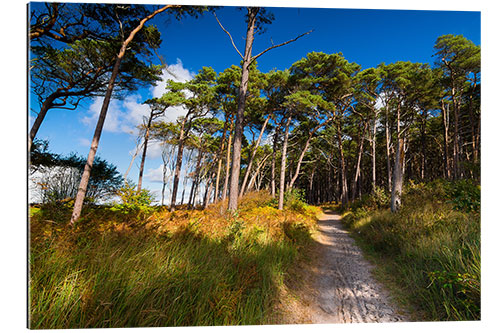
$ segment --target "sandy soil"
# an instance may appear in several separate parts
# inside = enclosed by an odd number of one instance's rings
[[[372,265],[363,257],[361,252],[342,225],[340,216],[332,213],[324,214],[318,223],[319,231],[315,238],[317,242],[311,262],[300,268],[301,279],[305,281],[298,287],[291,286],[294,296],[287,306],[287,323],[346,323],[395,322],[408,321],[405,317],[392,306],[388,294],[384,289],[371,275]]]

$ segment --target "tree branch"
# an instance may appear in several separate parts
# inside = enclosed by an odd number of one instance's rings
[[[251,63],[261,56],[262,55],[272,49],[286,45],[293,42],[306,35],[307,35],[314,31],[312,30],[309,31],[298,36],[292,39],[277,45],[274,45],[268,48],[256,55],[251,58]]]
[[[242,59],[244,59],[243,55],[241,53],[236,46],[231,35],[222,25],[218,19],[215,13],[215,11],[213,14],[216,19],[218,23],[222,29],[229,37],[233,46]]]

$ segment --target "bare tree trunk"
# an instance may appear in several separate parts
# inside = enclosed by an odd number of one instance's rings
[[[287,148],[289,132],[289,128],[291,121],[292,118],[290,114],[287,120],[285,127],[284,139],[282,151],[281,165],[280,178],[279,190],[278,209],[283,211],[284,201],[285,181],[285,177],[287,157],[286,155],[287,153]]]
[[[164,150],[162,153],[163,168],[162,173],[162,182],[161,201],[161,206],[163,206],[164,205],[165,191],[167,180],[166,173],[167,175],[167,162],[168,162],[166,153]],[[166,148],[164,147],[163,147],[164,149]]]
[[[424,112],[421,127],[421,174],[420,176],[423,181],[425,179],[426,169],[427,160],[426,151],[426,143],[427,145],[426,136],[426,126],[427,122],[426,121],[427,116],[427,112]]]
[[[228,211],[236,211],[238,205],[239,185],[241,154],[243,131],[244,110],[246,101],[246,96],[248,88],[249,73],[249,69],[252,59],[251,55],[254,37],[254,30],[256,19],[259,10],[258,6],[253,8],[248,8],[246,41],[242,67],[241,79],[238,98],[238,105],[236,113],[234,138],[232,160],[228,207]]]
[[[195,169],[195,173],[189,197],[188,206],[188,207],[192,207],[194,206],[195,188],[197,187],[199,179],[201,166],[202,161],[203,157],[203,152],[198,151],[198,156],[196,165]]]
[[[391,193],[391,211],[394,212],[398,211],[401,205],[401,198],[403,182],[403,173],[402,168],[404,157],[404,142],[403,138],[398,138],[398,143],[396,151],[394,168],[393,177],[393,185]]]
[[[386,151],[387,167],[388,179],[388,189],[392,191],[392,175],[391,164],[390,147],[391,143],[390,142],[391,140],[389,126],[388,114],[388,110],[386,108],[386,118],[385,127],[386,147]]]
[[[223,133],[219,147],[219,149],[217,155],[217,170],[215,184],[215,189],[214,202],[217,202],[219,197],[219,190],[220,176],[222,168],[222,155],[224,148],[224,142],[226,138],[228,120],[227,118],[224,124]]]
[[[372,192],[375,193],[376,187],[376,122],[377,120],[375,116],[373,123],[372,142],[371,141],[372,159]]]
[[[225,177],[223,190],[222,194],[222,198],[223,202],[225,200],[227,196],[230,173],[231,157],[232,137],[233,139],[232,130],[232,125],[229,133],[227,150],[226,159]]]
[[[28,140],[28,151],[31,151],[32,144],[41,125],[48,111],[57,97],[55,94],[51,94],[43,103],[39,112],[31,128]]]
[[[90,173],[97,150],[107,112],[116,80],[119,72],[121,62],[125,54],[128,45],[139,31],[143,28],[144,24],[158,14],[171,7],[179,7],[172,5],[167,5],[155,11],[147,17],[142,19],[137,27],[132,31],[128,37],[122,44],[120,51],[117,56],[107,88],[93,138],[87,160],[77,193],[70,223],[72,226],[80,217],[84,199],[90,177]]]
[[[363,129],[358,142],[358,147],[359,147],[356,165],[355,173],[352,186],[352,191],[351,196],[353,200],[354,200],[358,191],[358,184],[361,172],[361,162],[363,151],[364,142],[364,138],[368,124],[368,122],[364,122]]]
[[[248,179],[252,166],[254,160],[259,146],[269,120],[271,116],[271,114],[269,114],[265,120],[264,124],[263,124],[257,140],[253,149],[244,177],[241,187],[239,196],[241,197],[245,191]]]
[[[250,180],[248,187],[249,190],[255,183],[257,177],[262,167],[263,166],[270,155],[266,155],[257,165],[257,168]]]
[[[207,186],[206,184],[205,192],[203,200],[203,209],[207,209],[206,208],[209,203],[209,198],[210,200],[213,184],[213,182],[214,174],[212,173],[207,181]]]
[[[136,150],[133,155],[130,163],[126,171],[123,176],[125,183],[127,183],[127,177],[130,171],[134,161],[135,161],[135,159],[139,153],[140,148],[142,145],[140,142],[140,138],[139,141],[136,146]]]
[[[328,123],[331,120],[329,120],[324,123],[316,126],[312,130],[309,134],[308,138],[303,149],[302,150],[300,155],[299,156],[297,164],[294,175],[292,176],[289,185],[290,190],[293,186],[299,175],[302,161],[309,147],[312,138],[318,129]]]
[[[140,168],[139,172],[139,176],[137,188],[137,193],[140,193],[142,186],[143,175],[146,157],[147,148],[149,137],[151,124],[153,117],[153,113],[152,111],[149,117],[146,129],[144,139],[144,144],[143,151]]]
[[[339,152],[340,160],[341,191],[341,202],[342,206],[343,206],[347,205],[348,201],[348,191],[346,170],[346,166],[343,148],[342,135],[340,124],[341,123],[337,122],[337,136]]]
[[[174,173],[173,185],[171,203],[170,209],[171,211],[175,210],[175,206],[177,197],[178,185],[180,177],[180,173],[182,165],[185,134],[185,126],[188,116],[186,115],[181,124],[178,142],[178,149],[176,163]]]
[[[448,134],[449,124],[449,108],[447,104],[445,107],[444,100],[443,98],[441,101],[441,106],[443,122],[443,149],[444,171],[444,177],[449,180],[451,176],[451,172],[449,164],[448,146],[449,138]]]

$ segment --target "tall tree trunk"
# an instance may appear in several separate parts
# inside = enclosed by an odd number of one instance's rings
[[[283,211],[284,201],[285,181],[285,177],[287,157],[286,155],[287,153],[287,148],[289,132],[289,127],[292,119],[291,114],[287,119],[284,136],[284,139],[282,151],[280,178],[279,188],[279,192],[278,209]]]
[[[228,120],[227,118],[224,124],[223,133],[219,147],[219,149],[217,155],[217,170],[215,182],[215,189],[214,202],[217,202],[219,197],[219,190],[220,176],[222,168],[222,154],[224,150],[224,144],[226,137]]]
[[[257,140],[253,149],[244,177],[241,187],[239,196],[242,197],[245,191],[248,179],[252,166],[254,160],[259,146],[269,120],[271,116],[271,114],[269,114],[265,120],[264,124],[263,124]]]
[[[254,173],[249,182],[248,189],[250,189],[255,183],[257,176],[258,176],[261,169],[265,162],[268,158],[271,155],[266,155],[257,165],[256,171]]]
[[[193,207],[194,203],[195,192],[195,188],[197,187],[200,175],[200,172],[202,160],[204,156],[203,152],[199,151],[198,152],[198,156],[196,165],[195,170],[195,174],[193,180],[188,203],[188,207]]]
[[[144,140],[143,154],[142,155],[140,168],[139,172],[139,176],[137,188],[137,193],[140,193],[142,186],[143,175],[146,157],[147,147],[149,138],[150,130],[151,125],[153,117],[153,112],[151,112],[148,121],[145,133]]]
[[[444,172],[444,177],[449,180],[451,176],[451,172],[449,164],[449,160],[448,147],[449,137],[448,133],[449,127],[449,106],[444,104],[444,99],[442,99],[441,102],[441,106],[443,122],[443,150]]]
[[[398,211],[401,205],[401,198],[403,182],[403,171],[402,169],[404,157],[404,142],[403,138],[398,138],[398,144],[396,148],[395,163],[394,165],[392,189],[391,194],[391,211],[394,212]]]
[[[325,123],[315,126],[309,134],[309,135],[304,147],[301,152],[299,156],[295,172],[291,178],[289,185],[290,190],[293,186],[299,175],[302,161],[308,149],[313,136],[319,128],[323,126],[329,122],[331,120],[327,120]]]
[[[139,24],[130,34],[127,39],[123,42],[120,50],[117,56],[112,72],[104,98],[99,117],[94,134],[87,160],[78,189],[72,214],[70,225],[74,225],[79,218],[80,217],[84,199],[87,189],[88,183],[90,178],[90,174],[97,150],[105,119],[111,98],[115,83],[117,77],[120,69],[120,65],[129,44],[135,36],[143,27],[146,22],[158,14],[171,7],[179,7],[172,5],[167,5],[155,11],[147,17],[142,19]]]
[[[353,201],[358,191],[358,184],[360,176],[361,170],[361,161],[363,152],[364,140],[365,135],[368,124],[368,122],[364,122],[363,127],[363,129],[358,142],[358,148],[359,146],[356,165],[355,174],[353,179],[353,183],[351,196]]]
[[[163,166],[162,175],[162,182],[161,201],[161,206],[163,206],[164,205],[165,191],[167,180],[167,162],[168,162],[166,153],[163,150],[162,155]]]
[[[135,161],[135,159],[139,153],[140,148],[142,145],[139,139],[139,141],[136,146],[136,149],[128,167],[126,171],[123,176],[125,183],[127,183],[127,177],[130,171],[134,161]]]
[[[43,103],[39,112],[32,126],[28,139],[28,150],[30,153],[32,145],[32,144],[41,125],[49,109],[52,107],[53,103],[57,97],[57,95],[55,94],[51,94]]]
[[[273,149],[272,153],[271,172],[271,194],[272,198],[276,198],[276,163],[277,147],[278,143],[279,135],[278,135],[281,128],[281,124],[275,128],[275,132],[273,136]]]
[[[185,127],[188,115],[186,115],[181,124],[178,142],[178,149],[175,168],[174,173],[173,186],[172,193],[170,210],[174,212],[177,196],[178,187],[180,176],[180,172],[182,167],[183,155],[185,135],[184,130],[185,132]]]
[[[426,149],[427,140],[426,140],[427,112],[424,112],[422,121],[421,126],[421,172],[420,176],[422,180],[424,180],[426,175],[427,154]]]
[[[209,203],[210,198],[212,190],[214,174],[212,174],[214,173],[210,174],[209,178],[207,181],[207,186],[206,184],[205,192],[203,200],[203,209],[207,209],[206,208]]]
[[[308,192],[307,196],[308,198],[308,203],[313,203],[313,195],[312,197],[313,191],[313,187],[314,177],[316,169],[316,165],[315,165],[309,177]]]
[[[228,143],[226,156],[226,160],[225,177],[223,190],[222,194],[222,198],[223,202],[226,199],[228,190],[229,180],[230,174],[231,156],[232,140],[233,136],[232,131],[232,124],[229,132]]]
[[[340,190],[341,188],[341,193],[340,197],[342,206],[343,206],[347,205],[348,201],[348,188],[347,183],[346,166],[343,148],[342,135],[340,122],[337,122],[337,136],[339,153],[340,161],[340,169],[341,185]]]
[[[401,102],[398,102],[397,113],[397,124],[396,122],[397,130],[397,144],[395,157],[394,162],[393,179],[391,193],[391,211],[395,212],[400,209],[401,203],[401,198],[403,181],[404,159],[404,140],[401,136],[400,120],[401,108]]]
[[[236,211],[238,205],[239,185],[242,140],[243,134],[244,112],[248,87],[249,73],[249,69],[252,59],[251,55],[254,37],[254,30],[259,7],[249,7],[248,10],[246,39],[244,57],[243,56],[241,79],[238,98],[238,105],[236,114],[232,161],[229,193],[228,210],[233,212]]]
[[[376,125],[377,117],[375,116],[373,123],[371,147],[372,155],[372,192],[375,193],[376,187]]]
[[[388,112],[387,107],[386,110],[386,115],[385,128],[386,148],[387,171],[388,175],[388,189],[392,191],[392,179],[391,160],[390,151],[391,141],[389,125]]]

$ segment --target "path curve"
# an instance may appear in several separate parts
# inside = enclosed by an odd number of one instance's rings
[[[315,309],[311,314],[311,322],[316,323],[349,323],[372,322],[395,322],[408,321],[405,317],[397,312],[390,302],[388,294],[378,282],[371,276],[372,265],[363,257],[362,253],[341,223],[341,218],[338,214],[330,213],[324,213],[318,223],[318,232],[316,239],[319,244],[320,252],[316,269],[315,294]]]

